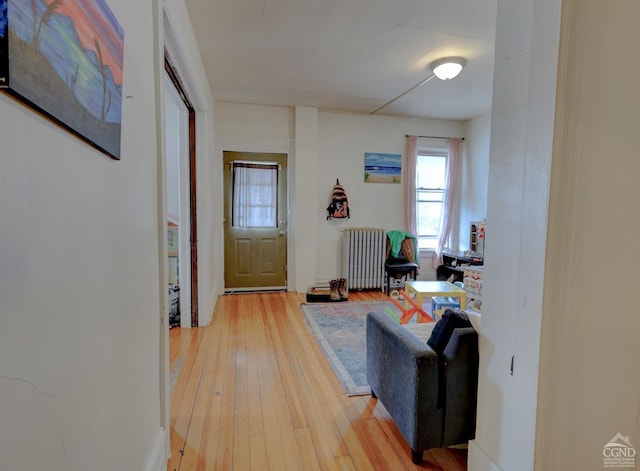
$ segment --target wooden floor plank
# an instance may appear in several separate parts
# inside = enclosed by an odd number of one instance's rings
[[[302,463],[302,469],[306,471],[320,471],[321,469],[315,450],[311,436],[308,428],[298,428],[295,432],[296,441],[299,455],[300,455]]]
[[[194,338],[199,338],[200,342],[195,342],[187,365],[183,365],[171,399],[171,422],[170,438],[172,446],[172,453],[169,463],[169,469],[180,469],[184,454],[190,450],[191,445],[188,440],[189,431],[194,414],[198,393],[206,388],[200,388],[202,366],[206,357],[200,353],[200,347],[209,343],[204,339],[214,331],[208,330],[201,337],[194,335]]]
[[[264,435],[254,435],[250,437],[250,466],[249,470],[269,470],[268,465],[266,447]],[[239,466],[235,468],[239,470],[241,469]]]
[[[262,296],[260,300],[266,342],[263,359],[268,358],[268,363],[259,371],[260,385],[260,396],[263,412],[263,422],[269,469],[301,469],[301,462],[296,445],[294,430],[289,412],[284,386],[283,371],[278,362],[275,338],[278,334],[273,331],[273,316],[281,314],[269,309],[269,296]]]
[[[288,329],[287,323],[289,322],[286,312],[286,308],[281,298],[273,296],[268,299],[269,305],[268,304],[269,312],[273,313],[269,318],[269,324],[268,326],[280,374],[281,374],[286,402],[289,412],[291,422],[294,429],[305,428],[306,424],[303,410],[295,383],[302,373],[302,366],[299,364],[294,343],[291,338],[287,335]]]
[[[250,407],[252,402],[257,400],[254,394],[250,388],[249,369],[249,365],[253,362],[248,343],[248,322],[245,316],[237,316],[236,321],[238,325],[237,330],[237,338],[235,364],[236,369],[234,391],[235,389],[234,432],[234,436],[233,459],[234,469],[240,470],[245,469],[251,469],[251,446],[250,423]]]
[[[211,416],[209,412],[212,400],[218,396],[215,378],[220,371],[217,365],[222,363],[221,359],[231,351],[224,341],[229,336],[221,335],[221,330],[210,330],[211,334],[207,337],[210,341],[202,345],[201,351],[206,361],[197,364],[201,367],[200,376],[200,387],[195,399],[192,418],[188,433],[188,441],[189,446],[185,447],[180,469],[190,469],[195,470],[206,469],[205,450],[209,445],[207,434]]]
[[[229,368],[229,359],[234,359],[236,353],[232,346],[234,341],[233,334],[235,328],[234,324],[225,318],[226,309],[211,325],[218,335],[214,337],[214,343],[207,351],[207,356],[212,359],[209,368],[212,373],[210,386],[207,392],[208,400],[205,415],[202,436],[199,449],[198,469],[206,470],[213,469],[232,469],[231,467],[225,468],[220,467],[219,463],[232,462],[228,454],[232,452],[233,434],[233,427],[229,425],[229,416],[233,417],[233,401],[235,397],[235,391],[233,384],[229,384],[229,377],[235,374],[235,368]],[[185,470],[194,468],[180,468]]]
[[[261,317],[255,319],[248,316],[241,316],[244,321],[243,325],[246,329],[246,351],[247,357],[251,359],[247,361],[248,389],[250,396],[247,413],[248,413],[248,419],[249,433],[250,437],[261,436],[264,443],[264,430],[262,416],[263,413],[259,393],[259,386],[258,373],[266,362],[260,341],[264,335],[264,325]],[[256,297],[253,304],[248,306],[248,309],[253,310],[259,309],[259,304]]]
[[[219,299],[210,325],[206,328],[190,329],[170,329],[170,372],[176,378],[171,397],[171,442],[172,456],[167,467],[168,471],[218,470],[257,471],[356,470],[361,471],[381,469],[466,471],[466,450],[438,449],[426,451],[423,466],[413,465],[409,448],[383,406],[369,396],[347,397],[303,319],[300,308],[305,295],[292,293],[265,293],[224,296]],[[387,298],[377,290],[349,293],[350,301],[375,301]]]

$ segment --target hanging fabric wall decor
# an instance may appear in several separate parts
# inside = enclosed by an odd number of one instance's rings
[[[348,201],[346,193],[340,184],[338,179],[336,179],[336,183],[331,193],[329,200],[329,205],[327,209],[328,213],[327,220],[334,218],[350,218],[350,211],[348,205]]]

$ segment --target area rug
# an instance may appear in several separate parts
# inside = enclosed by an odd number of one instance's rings
[[[382,310],[395,317],[400,317],[401,312],[391,301],[368,302],[304,303],[300,305],[308,327],[313,334],[348,396],[366,395],[371,393],[366,378],[366,331],[365,322],[367,312]]]

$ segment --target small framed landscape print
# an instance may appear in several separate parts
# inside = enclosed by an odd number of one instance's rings
[[[401,183],[401,174],[402,154],[373,153],[365,152],[364,181],[368,183]]]
[[[119,159],[122,115],[122,93],[124,32],[104,0],[0,0],[0,86],[12,95],[114,159]]]

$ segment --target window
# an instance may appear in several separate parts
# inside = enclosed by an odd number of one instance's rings
[[[237,227],[249,227],[258,228],[277,227],[277,196],[278,164],[266,164],[233,162],[233,193],[232,226]]]
[[[418,249],[435,249],[440,235],[444,195],[446,188],[446,154],[434,155],[435,153],[426,154],[419,151],[417,158],[416,179],[416,212],[418,236]]]

